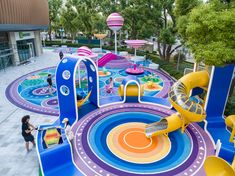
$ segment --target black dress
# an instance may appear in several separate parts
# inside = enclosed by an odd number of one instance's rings
[[[34,137],[31,133],[27,133],[24,131],[29,130],[30,130],[29,125],[28,123],[23,123],[22,126],[22,135],[24,138],[25,142],[30,142],[34,141]]]

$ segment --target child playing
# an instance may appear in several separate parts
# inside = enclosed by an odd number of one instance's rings
[[[109,83],[106,87],[106,91],[107,93],[111,93],[113,89],[114,86],[113,79],[114,78],[110,77]]]
[[[64,55],[62,51],[60,51],[59,54],[60,60],[62,60]]]
[[[48,89],[51,96],[52,96],[52,78],[51,74],[48,74],[47,82],[48,84]]]
[[[69,119],[68,118],[64,118],[62,122],[65,126],[64,125],[65,133],[70,142],[72,143],[73,137],[74,139],[74,134],[70,125]]]

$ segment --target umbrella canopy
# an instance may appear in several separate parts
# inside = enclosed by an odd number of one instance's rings
[[[94,34],[95,37],[101,40],[105,38],[107,35],[108,34]]]
[[[144,40],[125,40],[125,43],[131,47],[135,49],[135,57],[136,55],[136,49],[137,49],[143,46],[148,42]]]
[[[148,42],[144,40],[125,40],[125,43],[131,47],[137,49],[143,46]]]

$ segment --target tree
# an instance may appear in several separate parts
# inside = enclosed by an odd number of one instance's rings
[[[93,32],[98,33],[105,33],[106,29],[107,31],[106,19],[102,14],[98,13],[92,17],[93,25],[93,30],[94,28]]]
[[[77,33],[79,29],[79,25],[80,23],[77,19],[76,21],[77,15],[77,14],[70,1],[67,1],[66,5],[65,3],[65,8],[63,10],[61,14],[61,23],[67,33],[68,32],[72,35],[72,39],[74,42]]]
[[[50,41],[52,40],[51,36],[53,25],[53,23],[57,22],[55,21],[59,21],[58,19],[59,9],[61,8],[62,4],[62,0],[48,0],[49,12],[49,35]],[[57,26],[57,24],[54,24],[54,26]]]
[[[173,11],[174,4],[174,0],[127,0],[122,0],[116,1],[116,4],[113,3],[113,0],[109,2],[108,0],[104,0],[100,6],[105,10],[105,14],[110,13],[115,11],[112,10],[116,10],[122,14],[125,20],[123,28],[129,32],[131,38],[134,39],[148,38],[152,36],[157,36],[158,40],[158,52],[161,58],[165,60],[169,60],[172,53],[182,45],[175,45],[176,43],[177,32],[176,27],[176,22],[175,17]]]
[[[183,34],[186,41],[186,44],[193,53],[194,53],[196,61],[199,62],[203,61],[206,65],[223,65],[232,63],[235,64],[235,2],[228,3],[221,1],[212,0],[208,3],[202,4],[198,6],[191,11],[189,15],[188,23],[186,27],[185,33]]]
[[[175,1],[174,16],[175,14],[177,24],[176,24],[178,32],[178,33],[183,44],[186,39],[186,29],[188,24],[189,14],[192,10],[194,8],[202,3],[201,0],[177,0]]]
[[[71,0],[73,6],[76,10],[77,16],[76,20],[80,23],[80,30],[86,35],[90,42],[91,39],[95,30],[94,28],[95,24],[96,16],[98,15],[97,6],[96,7],[97,3],[96,0]]]
[[[181,47],[181,44],[176,44],[177,35],[176,24],[176,20],[175,16],[173,12],[174,0],[161,0],[159,1],[160,5],[162,14],[161,16],[161,20],[158,21],[158,29],[157,34],[158,38],[157,42],[158,46],[158,51],[160,58],[165,60],[169,60],[172,54],[180,47]]]

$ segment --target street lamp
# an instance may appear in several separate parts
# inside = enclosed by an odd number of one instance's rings
[[[177,50],[180,51],[178,53],[177,66],[177,71],[179,71],[179,65],[181,53],[181,49]]]
[[[61,36],[61,45],[63,42],[63,34],[64,30],[62,26],[63,25],[60,25],[60,29],[59,29]]]

